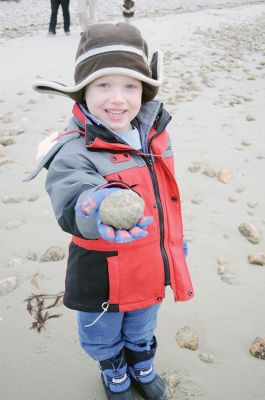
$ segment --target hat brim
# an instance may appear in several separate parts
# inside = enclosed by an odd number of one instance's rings
[[[161,50],[156,53],[156,65],[154,69],[154,75],[156,79],[148,77],[134,70],[117,67],[105,68],[98,70],[86,77],[85,79],[74,86],[67,86],[58,82],[41,80],[42,81],[35,81],[32,88],[38,92],[50,94],[56,94],[66,96],[78,102],[84,102],[84,88],[90,83],[96,79],[106,75],[119,75],[131,77],[139,80],[143,82],[143,101],[149,101],[153,99],[157,93],[158,89],[162,82],[163,66],[163,54]]]

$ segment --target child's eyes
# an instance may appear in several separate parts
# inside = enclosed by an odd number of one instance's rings
[[[138,88],[137,85],[133,84],[128,84],[126,87],[129,89],[137,89]]]
[[[99,87],[106,88],[110,85],[109,84],[105,82],[102,82],[97,85]]]

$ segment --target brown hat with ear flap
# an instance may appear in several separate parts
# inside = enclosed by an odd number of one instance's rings
[[[139,30],[135,27],[126,23],[118,23],[116,24],[95,24],[83,33],[77,51],[76,57],[74,78],[75,82],[75,86],[68,86],[52,81],[38,81],[34,83],[33,88],[39,92],[61,94],[69,97],[78,102],[82,102],[84,98],[84,90],[86,86],[94,80],[105,75],[121,75],[131,77],[142,81],[143,85],[143,90],[142,101],[146,102],[155,98],[162,81],[162,70],[163,56],[161,50],[153,54],[150,64],[148,61],[148,47]]]

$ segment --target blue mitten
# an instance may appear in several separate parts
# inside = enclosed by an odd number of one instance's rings
[[[185,257],[187,257],[188,253],[188,244],[186,240],[183,240],[183,249]]]
[[[113,188],[106,188],[100,189],[96,191],[92,194],[87,197],[82,199],[82,203],[77,203],[75,209],[79,214],[85,218],[89,218],[94,217],[97,223],[99,232],[102,238],[106,240],[111,242],[126,243],[145,237],[148,233],[145,228],[149,226],[153,220],[153,217],[147,217],[143,216],[137,223],[135,226],[128,230],[122,229],[117,229],[111,226],[104,224],[101,219],[99,213],[99,209],[102,201],[117,190],[127,190],[115,187]]]

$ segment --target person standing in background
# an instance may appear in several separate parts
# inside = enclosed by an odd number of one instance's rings
[[[77,0],[77,8],[80,24],[81,30],[81,34],[85,31],[87,30],[88,26],[97,23],[98,19],[97,15],[97,11],[96,0]],[[89,6],[89,19],[88,17],[87,10]]]
[[[61,4],[63,14],[64,24],[64,30],[66,35],[70,35],[70,19],[69,6],[70,0],[51,0],[51,13],[49,29],[48,35],[51,36],[56,34],[57,16],[59,7]]]
[[[135,5],[134,1],[130,0],[124,0],[124,2],[122,6],[122,12],[125,22],[130,23],[131,23],[131,20],[134,16],[135,8],[134,10],[134,5]]]

